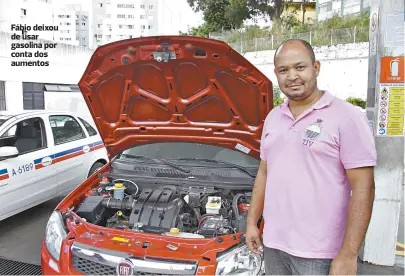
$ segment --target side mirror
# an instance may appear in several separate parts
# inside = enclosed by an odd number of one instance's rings
[[[9,146],[3,146],[5,147],[0,147],[0,159],[14,158],[18,156],[19,154],[18,148]]]

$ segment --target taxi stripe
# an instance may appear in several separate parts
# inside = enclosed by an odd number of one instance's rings
[[[82,155],[86,153],[83,149],[85,146],[89,146],[89,151],[93,151],[99,149],[104,148],[104,145],[102,141],[98,142],[84,145],[83,146],[77,147],[67,150],[39,158],[35,160],[34,161],[35,167],[36,169],[40,169],[45,167],[42,163],[43,159],[48,157],[52,161],[48,166],[76,157]]]
[[[0,181],[3,180],[8,179],[9,177],[8,171],[7,169],[4,169],[0,170]]]

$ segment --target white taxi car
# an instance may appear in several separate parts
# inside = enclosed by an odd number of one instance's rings
[[[57,196],[68,193],[108,162],[108,156],[98,131],[87,120],[67,112],[30,111],[17,114],[0,112],[0,221]]]

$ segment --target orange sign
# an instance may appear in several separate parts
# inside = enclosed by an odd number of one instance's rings
[[[381,83],[403,83],[404,81],[404,56],[393,57],[389,56],[390,57],[382,57],[381,60],[380,82]]]

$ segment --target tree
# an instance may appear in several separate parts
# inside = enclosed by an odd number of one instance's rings
[[[284,5],[285,0],[248,0],[248,4],[252,9],[253,10],[255,15],[264,16],[268,16],[270,20],[277,19],[275,20],[280,19],[281,15],[283,11]]]
[[[254,16],[270,17],[270,20],[276,19],[280,19],[284,6],[284,2],[292,0],[187,0],[190,7],[196,12],[202,11],[204,16],[204,20],[208,23],[209,27],[217,30],[214,31],[218,31],[223,28],[225,29],[232,28],[240,28],[246,19],[250,19]],[[218,28],[219,25],[222,28]]]
[[[207,0],[205,8],[203,12],[204,18],[204,20],[207,24],[208,28],[210,32],[219,31],[223,29],[227,30],[231,29],[231,25],[225,15],[226,8],[229,4],[229,0]]]
[[[232,29],[237,29],[241,28],[245,19],[251,19],[251,13],[247,5],[247,0],[229,0],[229,4],[225,8],[225,16],[226,18],[230,23]]]

